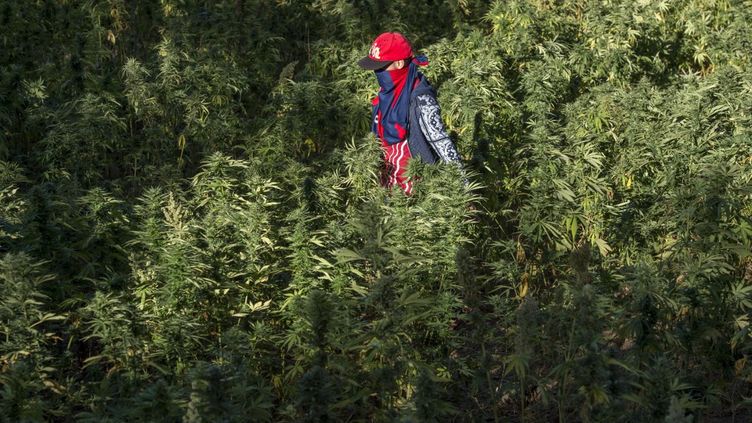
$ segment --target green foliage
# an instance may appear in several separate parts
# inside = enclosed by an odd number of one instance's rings
[[[694,422],[750,419],[752,272],[752,70],[749,58],[749,1],[704,0],[650,1],[542,1],[268,0],[127,2],[122,0],[48,1],[0,3],[0,351],[0,422],[473,421]],[[375,79],[354,65],[375,35],[386,30],[402,30],[432,61],[423,71],[438,90],[444,120],[464,159],[464,168],[411,162],[408,171],[416,184],[411,196],[379,186],[383,157],[377,140],[368,135]]]
[[[51,380],[56,369],[50,366],[52,360],[47,351],[60,338],[53,323],[66,317],[49,311],[44,303],[48,298],[42,291],[43,285],[54,278],[50,276],[42,274],[42,264],[33,262],[26,254],[6,253],[0,261],[0,293],[3,299],[0,309],[0,362],[4,368],[0,377],[3,387],[0,404],[0,410],[4,421],[18,421],[39,422],[44,421],[44,413],[47,408],[45,392],[51,389],[56,390],[56,383]]]
[[[23,217],[26,207],[26,205],[21,195],[19,195],[19,184],[27,181],[23,175],[19,166],[11,163],[0,162],[0,205],[2,205],[2,209],[0,209],[0,251],[6,251],[10,249],[13,241],[21,237]]]

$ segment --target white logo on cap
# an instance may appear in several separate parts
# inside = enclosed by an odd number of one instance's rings
[[[374,43],[370,51],[370,55],[376,59],[380,59],[380,48]]]

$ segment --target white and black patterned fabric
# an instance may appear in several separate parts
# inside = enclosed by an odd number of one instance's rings
[[[413,157],[419,157],[427,163],[434,163],[438,161],[461,164],[461,159],[443,124],[440,107],[437,100],[435,91],[424,79],[413,91],[411,96],[408,144]]]
[[[441,116],[440,107],[435,97],[428,94],[424,94],[416,96],[420,114],[420,128],[437,157],[444,162],[460,162],[460,157],[453,143],[445,129]]]

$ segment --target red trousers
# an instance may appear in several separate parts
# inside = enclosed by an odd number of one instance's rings
[[[382,144],[385,156],[386,171],[382,178],[382,182],[385,186],[390,187],[397,185],[408,195],[412,192],[413,182],[405,174],[408,160],[412,157],[406,140],[391,145],[384,142]]]

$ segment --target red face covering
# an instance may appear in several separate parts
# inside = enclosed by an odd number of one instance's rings
[[[407,65],[400,69],[396,69],[388,71],[392,81],[393,85],[394,92],[391,106],[393,106],[399,97],[402,91],[407,80],[408,70],[409,72],[409,67]]]
[[[408,114],[410,95],[415,83],[423,77],[417,70],[418,66],[422,66],[428,63],[422,56],[420,59],[406,60],[406,65],[401,69],[386,71],[376,71],[375,74],[381,88],[376,105],[373,110],[372,131],[384,141],[389,144],[394,144],[405,139],[408,126]]]

